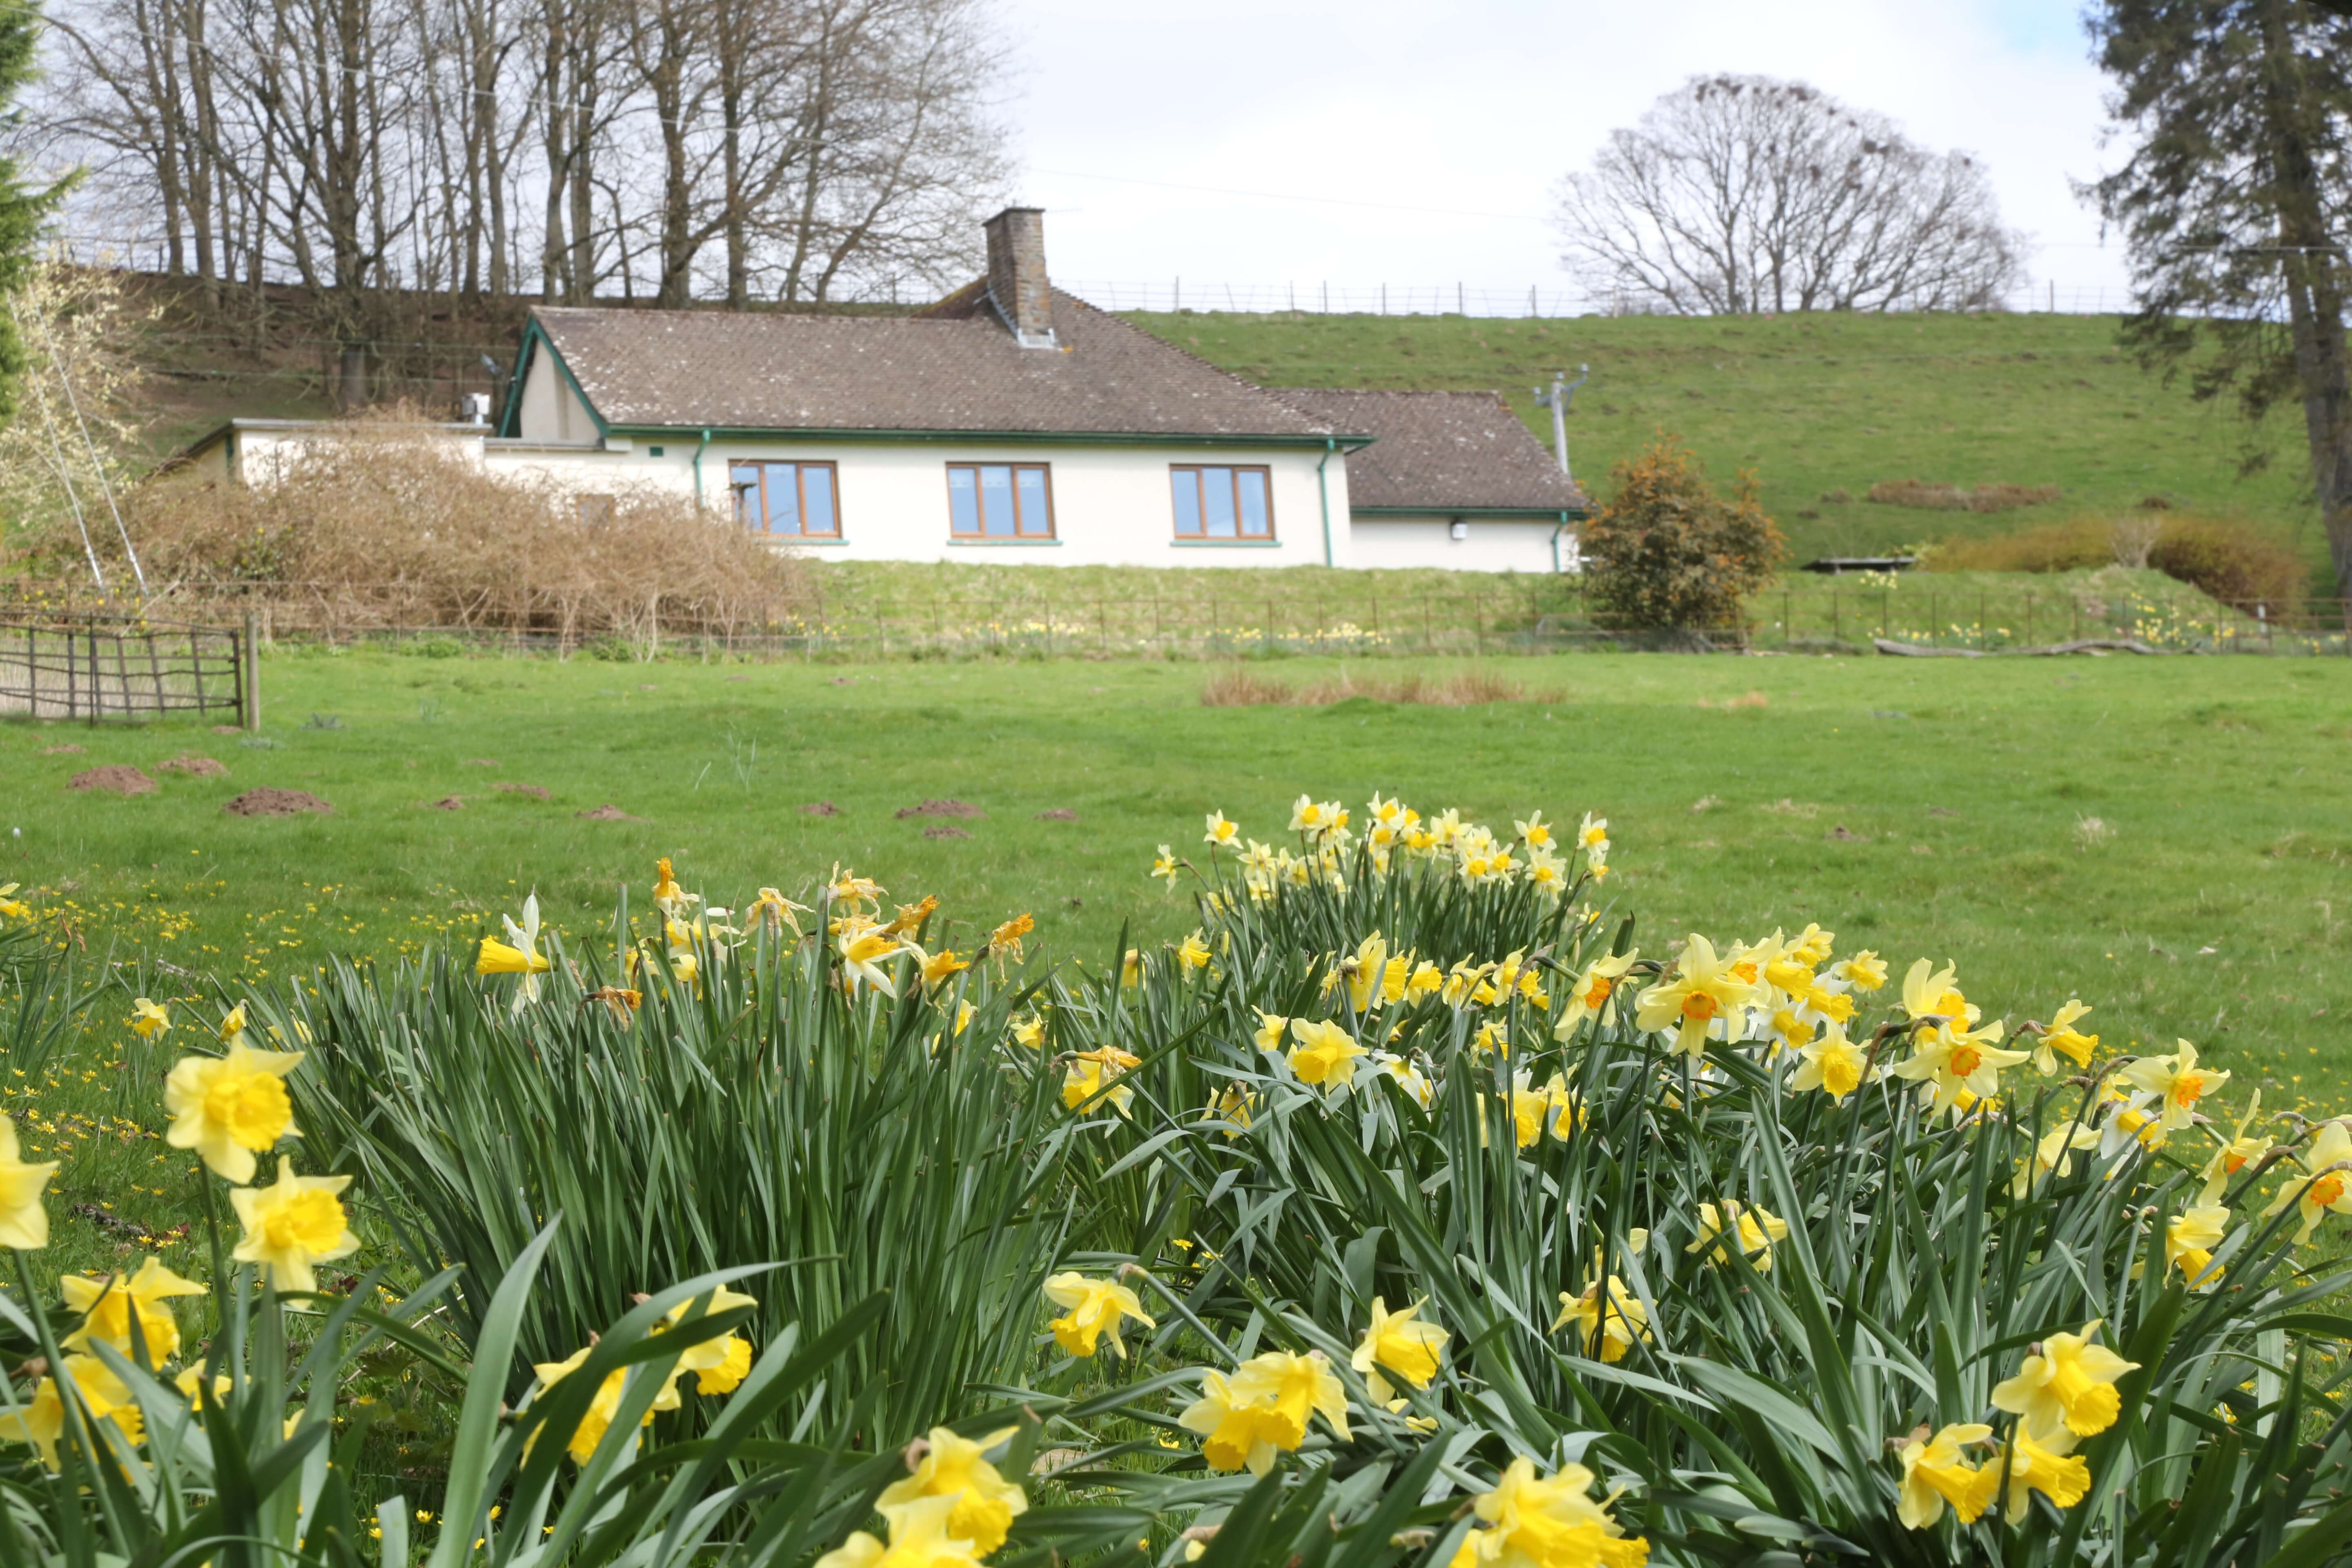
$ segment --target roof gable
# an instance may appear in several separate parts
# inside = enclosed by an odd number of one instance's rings
[[[1347,471],[1350,510],[1437,512],[1590,511],[1590,499],[1559,468],[1556,459],[1496,393],[1284,388],[1276,394],[1329,428],[1374,437],[1372,446],[1350,454]]]

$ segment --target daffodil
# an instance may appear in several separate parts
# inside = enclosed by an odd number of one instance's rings
[[[656,881],[652,893],[652,903],[667,917],[677,918],[688,906],[698,900],[698,897],[685,891],[676,880],[670,858],[657,858]]]
[[[946,1536],[970,1541],[974,1555],[986,1555],[1003,1545],[1013,1519],[1027,1510],[1026,1498],[1019,1486],[1004,1479],[985,1454],[1006,1444],[1019,1429],[1009,1426],[975,1440],[963,1437],[946,1427],[932,1427],[908,1477],[884,1489],[876,1500],[876,1509],[888,1517],[894,1509],[933,1497],[954,1500],[943,1527]]]
[[[2222,1142],[2200,1175],[2203,1184],[2199,1202],[2210,1205],[2219,1201],[2229,1179],[2250,1163],[2263,1160],[2275,1142],[2269,1135],[2249,1136],[2247,1130],[2260,1115],[2262,1096],[2259,1088],[2250,1097],[2249,1104],[2226,1142]]]
[[[2072,1174],[2074,1152],[2097,1147],[2102,1140],[2098,1129],[2071,1119],[2054,1127],[2038,1141],[2033,1154],[2021,1160],[2011,1187],[2012,1194],[2021,1198],[2029,1195],[2035,1182],[2042,1176],[2053,1173],[2062,1176]]]
[[[1888,973],[1885,963],[1874,951],[1863,950],[1832,966],[1828,973],[1832,983],[1857,991],[1874,992],[1887,984]]]
[[[148,1367],[173,1358],[180,1347],[181,1335],[175,1316],[163,1302],[172,1297],[205,1295],[207,1288],[182,1278],[151,1257],[129,1279],[110,1274],[94,1279],[70,1274],[59,1279],[66,1308],[83,1318],[79,1327],[59,1342],[67,1351],[87,1350],[92,1339],[108,1343],[128,1357],[138,1359],[131,1326],[135,1317]]]
[[[699,1393],[730,1393],[749,1371],[751,1347],[733,1332],[691,1345],[678,1354],[675,1373],[693,1372],[698,1374]],[[656,1332],[722,1312],[758,1305],[754,1297],[719,1286],[709,1293],[709,1300],[698,1296],[669,1309]],[[740,1358],[741,1370],[730,1372],[730,1363]]]
[[[1981,1423],[1947,1425],[1929,1436],[1923,1426],[1902,1446],[1898,1455],[1903,1470],[1897,1518],[1910,1530],[1928,1529],[1939,1521],[1948,1502],[1962,1523],[1972,1522],[1990,1506],[1999,1483],[1998,1473],[1968,1465],[1961,1448],[1988,1441],[1992,1428]]]
[[[537,950],[541,916],[534,893],[526,898],[520,924],[512,917],[501,916],[507,941],[482,938],[476,966],[478,974],[515,973],[521,978],[510,1005],[510,1013],[519,1016],[523,1008],[538,999],[541,983],[538,976],[551,970],[551,961]]]
[[[1251,1125],[1256,1102],[1255,1098],[1240,1081],[1234,1081],[1227,1085],[1208,1106],[1202,1118],[1205,1121],[1226,1123],[1222,1134],[1230,1141],[1238,1139]]]
[[[1190,973],[1203,969],[1211,963],[1212,953],[1202,931],[1195,929],[1177,949],[1177,959],[1181,973]]]
[[[1260,1010],[1258,1014],[1259,1025],[1252,1037],[1259,1049],[1267,1052],[1280,1052],[1286,1034],[1292,1020],[1286,1016]]]
[[[1045,1035],[1045,1024],[1041,1016],[1034,1013],[1009,1021],[1009,1032],[1013,1042],[1031,1050],[1041,1049]]]
[[[1121,1116],[1129,1115],[1134,1089],[1120,1081],[1128,1070],[1140,1064],[1140,1058],[1108,1044],[1092,1051],[1076,1053],[1067,1066],[1061,1096],[1066,1108],[1076,1110],[1106,1098]]]
[[[2326,1212],[2352,1215],[2352,1171],[2335,1168],[2352,1161],[2352,1130],[2341,1120],[2324,1122],[2309,1146],[2296,1157],[2309,1179],[2286,1183],[2264,1214],[2276,1215],[2291,1204],[2298,1207],[2300,1223],[2295,1238],[2298,1243],[2307,1240]]]
[[[1349,1009],[1360,1015],[1383,999],[1388,953],[1387,943],[1377,931],[1361,941],[1353,953],[1341,956],[1335,974],[1345,983]]]
[[[1574,1323],[1580,1353],[1612,1363],[1622,1360],[1636,1342],[1647,1342],[1652,1337],[1644,1304],[1628,1289],[1622,1279],[1614,1274],[1589,1280],[1580,1295],[1559,1292],[1560,1313],[1551,1325],[1552,1332]]]
[[[1587,811],[1583,816],[1577,833],[1577,846],[1590,857],[1605,857],[1610,847],[1608,835],[1609,820]]]
[[[958,1498],[929,1497],[894,1507],[884,1513],[889,1532],[887,1544],[864,1531],[853,1531],[842,1546],[817,1558],[812,1568],[974,1568],[978,1562],[974,1542],[950,1533],[946,1521],[959,1510]]]
[[[151,1039],[171,1028],[167,1006],[142,996],[134,999],[130,1026],[143,1039]]]
[[[861,920],[847,925],[835,939],[844,981],[849,994],[854,997],[861,987],[869,986],[886,996],[896,997],[895,983],[883,965],[906,950],[904,944],[894,935]]]
[[[1370,1325],[1350,1360],[1354,1370],[1365,1376],[1368,1389],[1375,1399],[1385,1403],[1395,1394],[1382,1373],[1393,1373],[1416,1389],[1427,1389],[1441,1366],[1449,1333],[1416,1316],[1425,1302],[1418,1300],[1393,1314],[1386,1310],[1383,1297],[1373,1298]]]
[[[1096,1352],[1098,1339],[1107,1338],[1113,1353],[1124,1360],[1126,1353],[1119,1325],[1129,1317],[1148,1327],[1157,1327],[1153,1320],[1143,1311],[1140,1301],[1130,1289],[1111,1279],[1094,1279],[1069,1270],[1051,1277],[1043,1284],[1044,1294],[1053,1303],[1066,1309],[1063,1316],[1054,1319],[1049,1325],[1059,1345],[1073,1357],[1091,1358]]]
[[[1158,847],[1158,855],[1150,871],[1151,878],[1164,879],[1168,885],[1167,890],[1172,895],[1174,889],[1174,883],[1179,872],[1179,865],[1169,845],[1162,844]]]
[[[906,942],[900,949],[917,961],[922,984],[926,989],[934,988],[945,984],[956,974],[970,968],[971,961],[961,957],[952,950],[944,949],[937,954],[929,953],[913,942]]]
[[[339,1195],[352,1179],[348,1175],[308,1177],[294,1174],[289,1159],[280,1157],[278,1181],[269,1187],[241,1187],[230,1191],[230,1200],[245,1233],[232,1255],[236,1261],[259,1264],[278,1291],[306,1292],[317,1289],[314,1264],[350,1256],[361,1244],[352,1233]]]
[[[58,1167],[58,1162],[26,1163],[20,1157],[20,1147],[14,1119],[0,1113],[0,1246],[23,1251],[46,1247],[48,1238],[48,1221],[41,1198],[42,1191]]]
[[[1978,1027],[1980,1012],[1952,986],[1952,968],[1931,973],[1929,961],[1922,958],[1910,970],[1904,985],[1903,1004],[1914,1026],[1912,1056],[1889,1069],[1897,1078],[1922,1082],[1934,1110],[1966,1109],[1960,1102],[1961,1094],[1986,1100],[1997,1094],[2000,1069],[2028,1059],[2029,1053],[1999,1047],[2005,1027],[1998,1021]]]
[[[1410,1059],[1386,1051],[1370,1053],[1370,1059],[1377,1071],[1395,1080],[1407,1095],[1426,1110],[1433,1104],[1435,1089],[1428,1076]]]
[[[1287,1058],[1293,1073],[1301,1082],[1312,1085],[1349,1084],[1352,1079],[1356,1059],[1367,1052],[1337,1023],[1293,1019],[1290,1031],[1295,1043]]]
[[[1646,1538],[1628,1535],[1611,1511],[1616,1493],[1596,1501],[1591,1495],[1597,1479],[1582,1464],[1563,1464],[1550,1477],[1537,1478],[1532,1461],[1523,1455],[1513,1459],[1492,1489],[1476,1497],[1472,1507],[1480,1525],[1468,1532],[1447,1568],[1641,1568],[1647,1561],[1649,1546]]]
[[[1132,988],[1140,984],[1145,966],[1143,955],[1139,949],[1130,948],[1125,951],[1122,960],[1119,983],[1122,988]]]
[[[1329,831],[1332,822],[1333,808],[1328,804],[1315,802],[1309,795],[1302,794],[1294,804],[1289,827],[1290,831],[1314,837]]]
[[[1552,837],[1552,826],[1543,822],[1541,811],[1531,812],[1529,818],[1523,820],[1515,819],[1514,826],[1517,837],[1532,848],[1540,848],[1549,845]]]
[[[164,1137],[171,1147],[195,1150],[207,1166],[231,1183],[245,1184],[254,1179],[257,1152],[268,1150],[283,1136],[299,1136],[284,1081],[304,1059],[304,1053],[257,1050],[239,1041],[221,1058],[189,1057],[176,1063],[165,1081],[164,1102],[173,1121]]]
[[[2167,1133],[2191,1125],[2200,1099],[2230,1079],[2230,1072],[2199,1068],[2196,1047],[2186,1039],[2179,1039],[2176,1052],[2168,1056],[2138,1058],[2124,1068],[2120,1076],[2135,1087],[2154,1095],[2160,1109],[2157,1121]]]
[[[2223,1271],[2211,1263],[2212,1251],[2220,1246],[2228,1233],[2231,1212],[2221,1205],[2197,1205],[2168,1221],[2165,1238],[2166,1268],[2179,1268],[2191,1289],[2218,1282]]]
[[[1798,1049],[1801,1061],[1790,1081],[1791,1089],[1803,1092],[1820,1088],[1840,1101],[1865,1080],[1865,1076],[1875,1078],[1878,1069],[1869,1065],[1866,1054],[1846,1037],[1843,1029],[1832,1024]]]
[[[2098,1035],[2077,1032],[2073,1026],[2092,1009],[2078,999],[2069,999],[2039,1033],[2032,1058],[2037,1070],[2045,1077],[2057,1071],[2057,1058],[2062,1054],[2078,1068],[2086,1067],[2098,1046]]]
[[[1555,1038],[1564,1041],[1589,1017],[1598,1018],[1603,1026],[1615,1024],[1617,1012],[1616,990],[1621,981],[1640,954],[1637,947],[1621,954],[1605,955],[1585,965],[1571,989],[1569,1004],[1554,1031]]]
[[[1670,1032],[1675,1036],[1672,1048],[1695,1058],[1702,1057],[1711,1026],[1736,1017],[1755,994],[1754,978],[1741,979],[1706,937],[1691,933],[1671,975],[1642,992],[1637,999],[1636,1026],[1645,1031]]]
[[[2061,1332],[2049,1335],[2025,1359],[2016,1375],[1995,1385],[1990,1399],[1995,1407],[2021,1416],[2029,1429],[2063,1428],[2081,1437],[2095,1435],[2115,1423],[2121,1410],[2116,1381],[2139,1365],[2091,1341],[2101,1322],[2094,1319],[2077,1335]]]
[[[2032,1492],[2039,1490],[2058,1509],[2071,1508],[2088,1493],[2091,1479],[2085,1460],[2072,1454],[2075,1436],[2063,1427],[2037,1432],[2021,1422],[2000,1458],[1986,1461],[1985,1474],[1997,1481],[2005,1466],[2009,1479],[2005,1517],[2011,1525],[2021,1521],[2030,1507]]]
[[[589,1407],[567,1441],[567,1451],[577,1465],[588,1466],[618,1413],[629,1377],[627,1368],[610,1372],[597,1387]],[[592,1345],[582,1348],[562,1362],[534,1364],[541,1397],[582,1366],[595,1348]],[[677,1373],[673,1371],[641,1420],[641,1426],[649,1426],[656,1413],[678,1409],[682,1402],[676,1389]]]
[[[71,1385],[88,1418],[96,1424],[111,1424],[123,1439],[135,1446],[143,1440],[143,1417],[134,1395],[121,1379],[93,1355],[79,1354],[65,1357],[62,1373],[65,1381]],[[60,1468],[58,1447],[66,1427],[65,1409],[56,1376],[41,1378],[25,1406],[0,1415],[0,1440],[30,1443],[40,1452],[45,1467],[54,1474]]]
[[[1023,958],[1023,939],[1035,928],[1033,915],[1023,913],[1001,924],[992,931],[988,944],[988,953],[992,960],[1019,963]]]
[[[1206,814],[1204,842],[1214,847],[1233,847],[1239,837],[1238,826],[1220,811]]]
[[[761,887],[756,897],[743,912],[747,922],[779,935],[789,929],[797,939],[801,930],[795,912],[809,912],[804,906],[800,906],[783,896],[779,889],[772,887]]]
[[[750,1373],[753,1360],[751,1344],[739,1334],[730,1333],[718,1342],[722,1352],[717,1363],[697,1370],[697,1393],[704,1394],[722,1395],[734,1392]]]
[[[1318,1414],[1343,1442],[1350,1437],[1344,1388],[1319,1350],[1298,1354],[1276,1350],[1247,1360],[1228,1379],[1212,1372],[1203,1375],[1203,1396],[1180,1415],[1178,1424],[1204,1436],[1203,1456],[1212,1469],[1229,1471],[1247,1468],[1254,1474],[1265,1474],[1277,1452],[1294,1451],[1304,1442],[1311,1417]]]
[[[1834,950],[1835,933],[1824,930],[1816,922],[1809,922],[1802,931],[1789,942],[1787,951],[1796,960],[1811,967],[1817,967],[1830,959]]]
[[[1706,1262],[1727,1262],[1735,1249],[1759,1272],[1769,1272],[1771,1267],[1771,1246],[1788,1237],[1788,1223],[1760,1207],[1727,1199],[1719,1210],[1715,1204],[1702,1202],[1698,1206],[1697,1237],[1684,1249],[1689,1253],[1706,1253]]]

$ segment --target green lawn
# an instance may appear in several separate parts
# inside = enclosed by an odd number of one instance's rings
[[[2122,510],[2157,495],[2178,506],[2242,514],[2275,527],[2310,554],[2317,593],[2326,592],[2326,556],[2295,420],[2276,418],[2255,448],[2272,458],[2253,478],[2240,478],[2247,433],[2224,406],[2194,404],[2186,389],[2145,374],[2117,349],[2117,318],[2055,315],[1828,315],[1713,320],[1643,317],[1508,321],[1471,317],[1137,314],[1139,324],[1226,368],[1272,385],[1498,389],[1549,443],[1549,415],[1532,406],[1531,389],[1559,369],[1592,368],[1572,405],[1570,443],[1578,475],[1591,485],[1661,428],[1685,437],[1720,480],[1751,468],[1800,561],[1822,553],[1869,553],[1938,538],[1998,531],[2073,513]],[[1874,481],[1908,479],[2063,487],[2059,501],[1998,515],[1932,511],[1869,503],[1862,498]]]

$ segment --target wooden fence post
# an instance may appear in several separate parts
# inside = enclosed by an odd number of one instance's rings
[[[259,618],[257,612],[248,609],[245,615],[239,657],[239,704],[241,723],[249,733],[259,732],[260,702],[257,653],[258,649]]]

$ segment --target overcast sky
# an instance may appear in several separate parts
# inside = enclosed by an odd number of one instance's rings
[[[1189,0],[1175,5],[1081,0],[1001,0],[1020,40],[1021,70],[1009,102],[1023,201],[1045,207],[1051,270],[1071,282],[1186,283],[1187,303],[1223,304],[1222,285],[1467,285],[1516,292],[1569,288],[1546,216],[1559,175],[1585,165],[1600,139],[1693,73],[1747,72],[1805,79],[1851,104],[1893,115],[1918,142],[1979,153],[1990,165],[2006,221],[2033,237],[2029,269],[2038,290],[2054,282],[2062,296],[2104,289],[2114,310],[2126,279],[2122,258],[2069,188],[2116,157],[2101,145],[2103,84],[2071,0]]]

